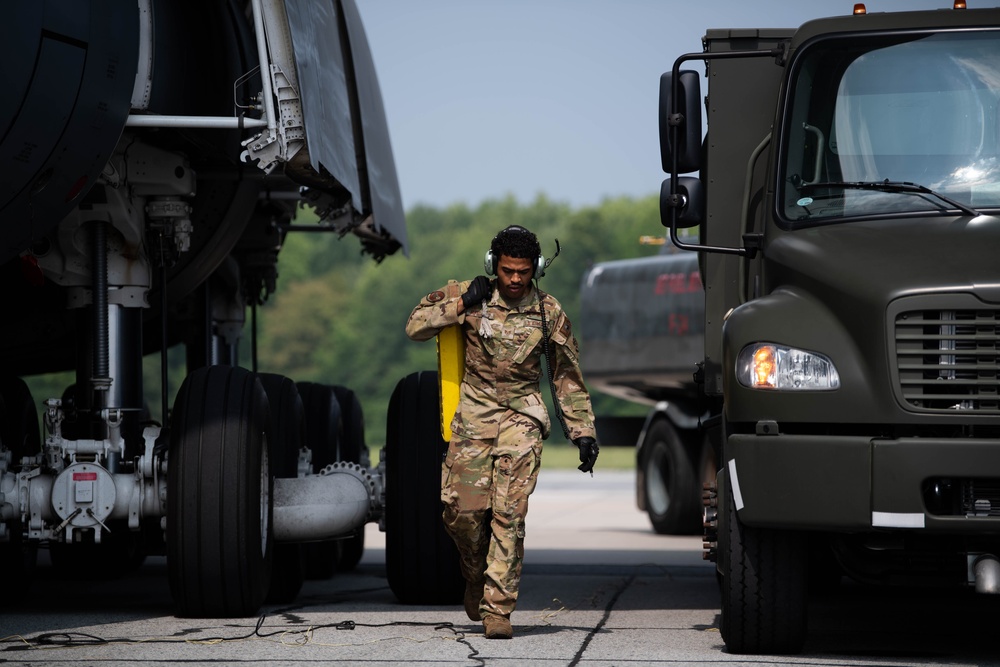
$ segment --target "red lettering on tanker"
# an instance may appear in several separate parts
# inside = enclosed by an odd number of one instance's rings
[[[682,336],[687,334],[690,328],[688,315],[680,313],[670,313],[668,320],[668,332],[672,335]]]
[[[683,294],[703,291],[703,287],[699,271],[694,271],[688,274],[684,273],[669,273],[661,274],[657,277],[654,289],[654,295],[675,294]]]

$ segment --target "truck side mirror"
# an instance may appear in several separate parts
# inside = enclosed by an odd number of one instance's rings
[[[694,70],[682,70],[678,73],[676,111],[672,113],[673,73],[668,72],[661,75],[659,93],[659,138],[662,168],[665,173],[672,173],[675,154],[677,161],[677,173],[687,173],[699,171],[701,167],[701,133],[702,129],[701,110],[700,75]],[[672,125],[676,125],[676,146],[671,143]]]
[[[677,181],[676,195],[671,196],[671,178],[666,179],[661,183],[660,202],[661,225],[668,228],[672,225],[671,209],[677,208],[677,228],[688,228],[696,226],[703,222],[704,214],[704,189],[700,179],[692,177],[679,177]]]

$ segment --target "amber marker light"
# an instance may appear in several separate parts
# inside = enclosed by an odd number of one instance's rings
[[[853,12],[854,15],[863,15],[867,13],[865,3],[857,3],[854,5]]]
[[[769,346],[763,346],[753,353],[753,365],[752,374],[754,387],[767,388],[773,388],[775,385],[775,377],[774,373],[776,364],[775,351],[773,347]]]
[[[955,0],[953,4],[953,9],[966,9],[967,7],[967,3],[963,0]]]

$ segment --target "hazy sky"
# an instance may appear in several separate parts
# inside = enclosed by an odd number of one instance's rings
[[[474,206],[486,199],[513,195],[524,204],[541,194],[576,207],[596,204],[606,197],[656,194],[662,179],[657,146],[657,96],[659,77],[681,53],[701,51],[701,38],[707,28],[760,27],[795,27],[812,18],[851,13],[854,2],[842,0],[357,0],[380,79],[405,209],[420,203],[441,207],[460,202]],[[951,0],[874,0],[866,3],[869,12],[951,7]],[[996,4],[969,0],[971,8]]]

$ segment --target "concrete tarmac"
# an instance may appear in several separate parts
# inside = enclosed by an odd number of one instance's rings
[[[164,558],[152,558],[136,572],[107,583],[64,581],[41,568],[31,596],[19,604],[0,603],[0,663],[15,665],[179,665],[398,665],[621,666],[644,665],[1000,665],[1000,654],[995,647],[996,600],[957,595],[930,597],[925,593],[888,593],[851,585],[810,605],[811,634],[804,653],[798,656],[739,656],[726,653],[718,628],[718,590],[712,566],[701,559],[701,538],[656,536],[634,503],[634,472],[597,471],[593,478],[578,472],[543,470],[530,506],[521,599],[513,618],[515,637],[509,641],[484,639],[481,626],[469,621],[460,607],[399,605],[385,581],[384,538],[373,524],[366,531],[366,553],[357,569],[322,582],[308,581],[294,604],[265,607],[259,619],[179,619],[172,615]]]

